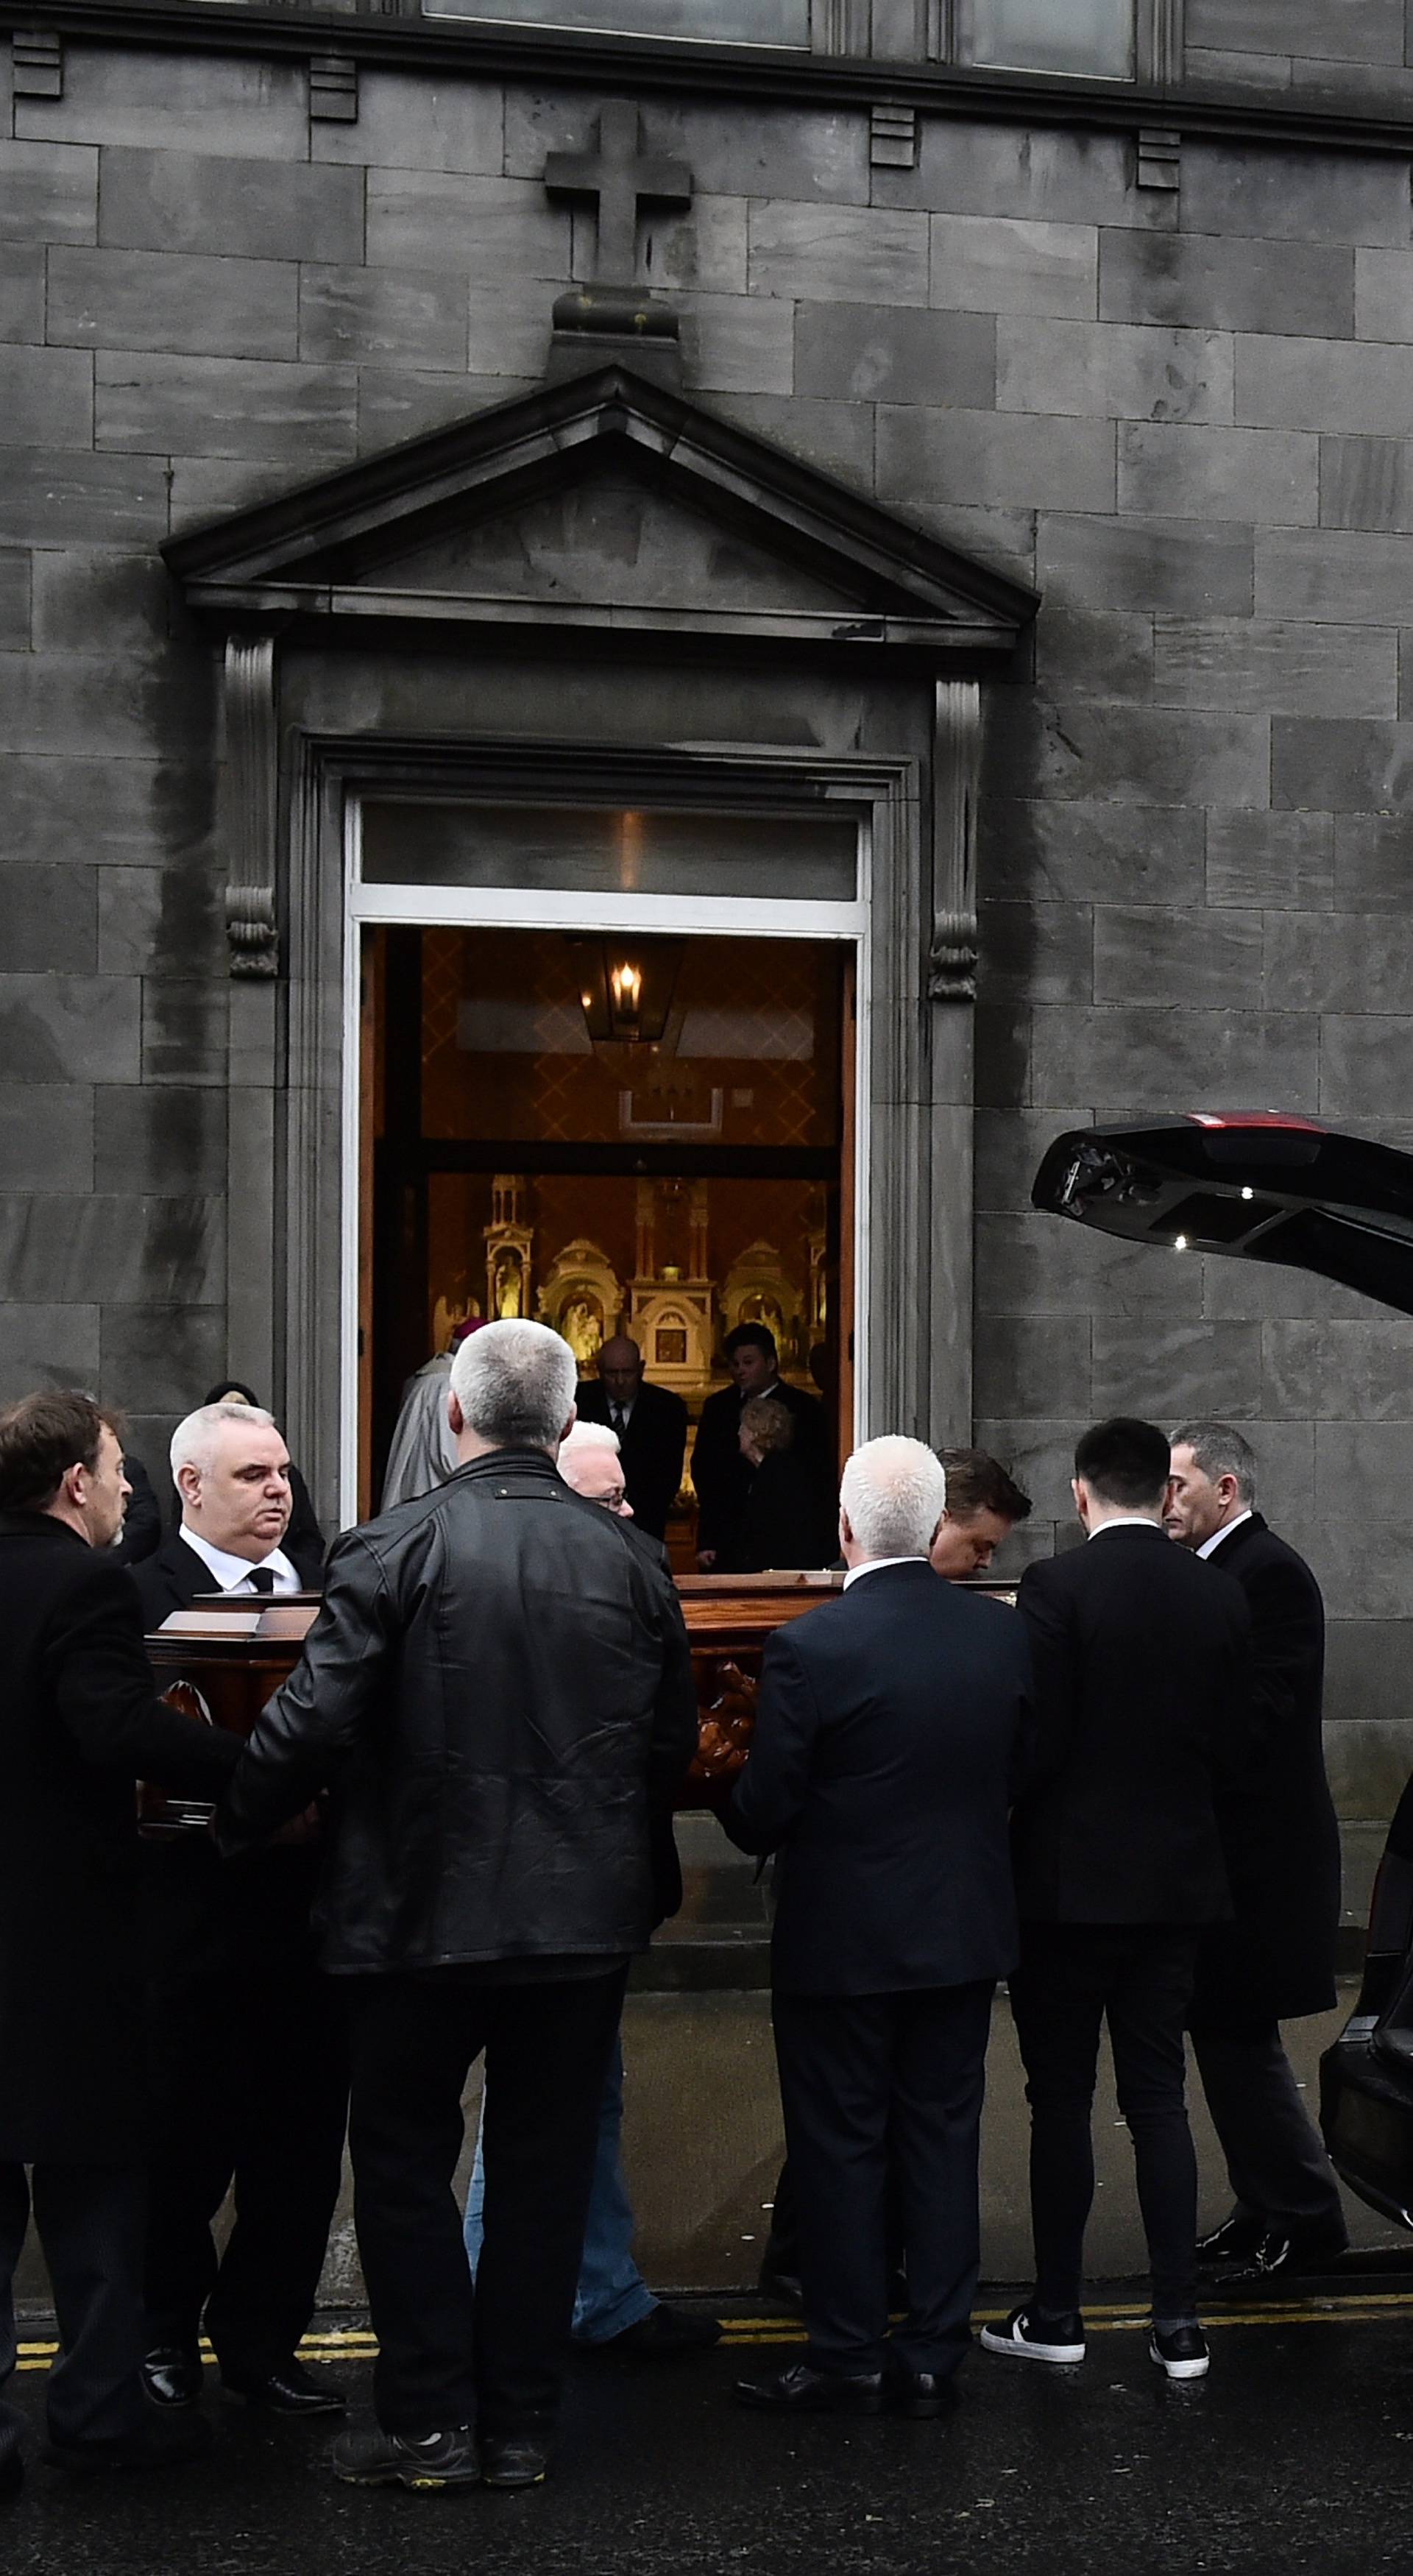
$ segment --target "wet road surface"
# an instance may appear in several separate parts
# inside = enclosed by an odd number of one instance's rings
[[[217,2437],[207,2459],[162,2477],[70,2483],[32,2460],[22,2496],[0,2507],[0,2568],[12,2576],[372,2576],[459,2576],[481,2564],[504,2576],[854,2576],[1008,2576],[1032,2570],[1058,2576],[1317,2570],[1324,2576],[1413,2570],[1413,2286],[1373,2278],[1321,2297],[1229,2313],[1208,2305],[1214,2363],[1207,2382],[1171,2388],[1153,2366],[1120,2284],[1094,2295],[1086,2365],[1068,2372],[973,2353],[957,2415],[941,2425],[882,2421],[778,2423],[733,2407],[732,2380],[791,2359],[780,2322],[735,2317],[719,2352],[649,2369],[601,2359],[576,2363],[551,2480],[530,2495],[365,2493],[335,2486],[318,2465],[330,2431],[271,2421],[221,2397],[208,2373],[206,2412]],[[322,2351],[361,2411],[370,2392],[366,2330],[326,2320]],[[33,2352],[11,2387],[40,2435],[42,2357]]]

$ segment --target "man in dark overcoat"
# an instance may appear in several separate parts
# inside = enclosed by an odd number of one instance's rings
[[[114,1426],[86,1396],[34,1395],[0,1415],[0,1632],[5,1637],[6,1681],[0,1700],[0,2386],[17,2363],[12,2288],[31,2208],[51,2278],[61,2349],[46,2392],[50,2461],[75,2470],[160,2465],[198,2447],[199,2429],[162,2425],[147,2409],[142,2389],[142,2046],[135,1782],[142,1775],[194,1796],[214,1796],[236,1758],[236,1741],[164,1707],[155,1696],[136,1592],[115,1554],[128,1489]],[[20,2415],[0,2399],[0,2484],[18,2483]]]
[[[1218,1810],[1236,1918],[1209,1931],[1201,1947],[1189,2029],[1208,2104],[1227,2163],[1235,2207],[1200,2247],[1205,2259],[1247,2265],[1255,2276],[1277,2279],[1341,2254],[1349,2241],[1336,2176],[1296,2084],[1281,2038],[1280,2023],[1327,2011],[1335,2004],[1334,1957],[1342,1885],[1338,1826],[1325,1772],[1322,1730],[1324,1615],[1319,1585],[1303,1558],[1271,1530],[1255,1507],[1257,1462],[1248,1441],[1228,1424],[1195,1421],[1173,1434],[1168,1533],[1238,1583],[1251,1611],[1253,1714],[1250,1768],[1222,1788]]]
[[[179,1834],[145,1845],[142,1860],[149,2086],[148,2348],[143,2367],[149,2397],[169,2409],[194,2404],[204,2391],[200,2338],[205,2328],[226,2389],[271,2412],[305,2416],[342,2411],[344,2392],[298,2357],[313,2310],[342,2175],[348,2068],[338,1993],[320,1973],[309,1915],[323,1855],[318,1834],[298,1833],[226,1866],[208,1836]],[[202,1405],[177,1427],[170,1456],[182,1520],[133,1576],[149,1632],[206,1595],[277,1598],[320,1587],[322,1543],[291,1538],[293,1481],[287,1447],[271,1416],[241,1396]],[[212,2226],[233,2187],[236,2217],[219,2255]]]

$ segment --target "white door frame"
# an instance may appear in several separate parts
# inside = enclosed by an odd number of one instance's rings
[[[561,893],[527,889],[365,884],[361,874],[362,798],[351,791],[344,812],[345,899],[341,1124],[341,1230],[339,1508],[341,1528],[357,1518],[359,1403],[361,932],[365,926],[524,928],[599,934],[753,937],[845,942],[855,949],[856,1044],[854,1049],[853,1338],[854,1438],[864,1437],[867,1421],[869,1267],[867,1250],[871,1165],[872,870],[868,819],[860,817],[856,898],[853,902],[699,896]]]

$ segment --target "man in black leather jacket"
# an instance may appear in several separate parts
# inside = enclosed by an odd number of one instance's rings
[[[462,1464],[446,1484],[343,1536],[328,1558],[324,1606],[298,1671],[262,1712],[220,1814],[222,1848],[244,1850],[332,1782],[337,1807],[317,1910],[325,1968],[347,1980],[353,2067],[351,2135],[359,2246],[380,2353],[373,2385],[379,2430],[342,2438],[329,2463],[347,2482],[429,2488],[538,2481],[560,2394],[604,2082],[631,1955],[646,1946],[653,1915],[650,1805],[677,1784],[696,1746],[696,1703],[682,1613],[669,1577],[612,1515],[574,1495],[556,1473],[557,1446],[573,1421],[575,1369],[567,1344],[542,1326],[508,1318],[467,1340],[454,1361],[448,1409]],[[487,2065],[485,2244],[474,2294],[452,2184],[463,2140],[461,2098],[469,2067],[484,2049]]]

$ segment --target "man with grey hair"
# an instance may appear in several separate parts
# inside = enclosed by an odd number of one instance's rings
[[[796,2367],[737,2387],[741,2403],[779,2413],[877,2414],[886,2401],[908,2416],[937,2417],[952,2403],[952,2379],[970,2344],[970,2309],[979,2269],[978,2135],[992,1992],[1018,1954],[1007,1817],[1029,1716],[1029,1662],[1024,1626],[1004,1607],[937,1581],[927,1560],[946,1506],[946,1476],[934,1453],[916,1440],[890,1436],[864,1444],[844,1468],[839,1529],[847,1570],[843,1596],[778,1630],[766,1643],[753,1747],[722,1822],[746,1850],[778,1853],[772,1967],[773,2017],[788,2153],[797,2198],[807,2355]],[[889,2162],[894,2166],[906,2265],[908,2314],[888,2337]]]
[[[1334,1953],[1341,1897],[1338,1829],[1324,1768],[1322,1730],[1324,1619],[1320,1587],[1306,1562],[1270,1529],[1257,1507],[1256,1457],[1245,1436],[1228,1424],[1204,1419],[1174,1432],[1166,1525],[1171,1536],[1236,1579],[1250,1608],[1253,1712],[1252,1763],[1239,1784],[1222,1789],[1218,1810],[1236,1918],[1208,1930],[1199,1953],[1189,2030],[1209,2107],[1226,2160],[1235,2206],[1198,2248],[1206,2261],[1237,2265],[1233,2279],[1278,2283],[1339,2256],[1349,2241],[1336,2176],[1297,2087],[1281,2038],[1280,2023],[1326,2011],[1335,2002]]]
[[[182,1509],[180,1522],[153,1554],[132,1569],[150,1630],[203,1596],[218,1594],[287,1595],[318,1588],[322,1551],[302,1544],[286,1547],[292,1508],[289,1454],[270,1412],[235,1399],[203,1404],[180,1421],[170,1444],[171,1477]]]
[[[379,2353],[373,2381],[377,2428],[336,2443],[329,2466],[346,2483],[432,2489],[529,2485],[542,2479],[562,2383],[603,2089],[631,1955],[646,1945],[653,1916],[650,1813],[677,1786],[696,1746],[696,1701],[682,1612],[668,1576],[619,1517],[577,1497],[555,1472],[558,1450],[574,1419],[575,1364],[567,1343],[530,1320],[503,1319],[464,1342],[453,1363],[448,1410],[461,1464],[447,1483],[342,1536],[329,1555],[324,1606],[297,1671],[261,1714],[217,1823],[223,1849],[247,1849],[333,1779],[341,1792],[318,1908],[325,1967],[344,1983],[352,2040],[355,2221]],[[473,2288],[454,2191],[467,2072],[486,2053],[485,2243]]]

